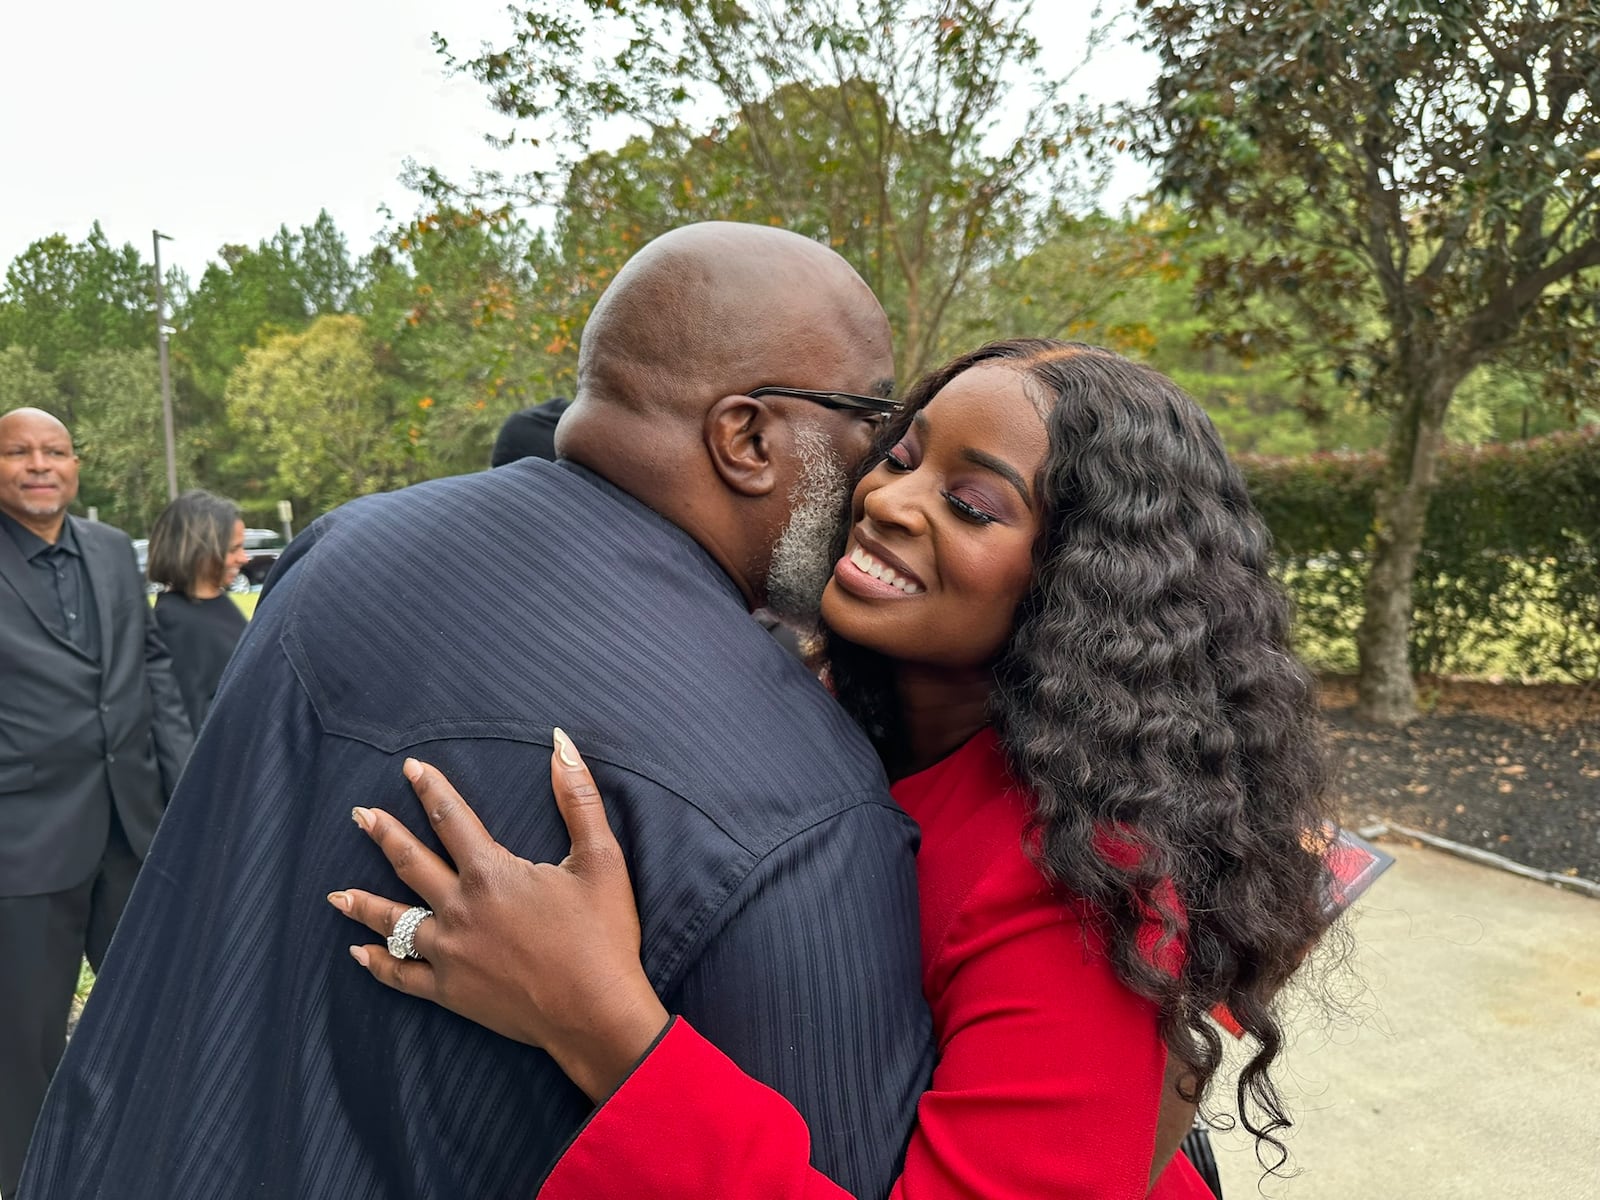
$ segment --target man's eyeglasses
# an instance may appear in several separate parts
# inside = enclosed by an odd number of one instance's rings
[[[902,407],[898,401],[885,398],[844,392],[820,391],[770,386],[753,389],[745,394],[753,398],[771,395],[785,396],[803,399],[831,409],[852,410],[883,416],[888,416],[898,413]]]

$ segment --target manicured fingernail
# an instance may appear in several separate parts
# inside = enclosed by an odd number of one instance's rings
[[[581,761],[577,756],[577,751],[570,738],[559,727],[555,727],[552,731],[560,761],[568,767],[575,768],[581,766]]]
[[[351,910],[351,898],[348,893],[341,891],[336,891],[328,894],[327,898],[329,902],[338,908],[347,913]]]
[[[349,951],[352,958],[360,964],[363,968],[369,967],[369,960],[368,953],[364,947],[356,946],[350,946]]]
[[[355,806],[352,810],[352,817],[356,824],[365,832],[370,832],[372,826],[373,814],[369,809]]]
[[[414,783],[420,779],[423,771],[422,764],[414,758],[408,758],[403,761],[402,770],[407,779]]]

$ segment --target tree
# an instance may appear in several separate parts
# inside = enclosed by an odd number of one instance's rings
[[[254,246],[224,244],[193,287],[183,287],[176,295],[171,318],[176,331],[171,340],[178,435],[191,444],[204,469],[202,484],[228,494],[248,491],[261,472],[260,449],[249,437],[229,427],[224,399],[229,376],[243,363],[247,351],[282,333],[300,334],[319,316],[349,312],[357,303],[362,270],[349,254],[344,237],[326,211],[311,224],[292,231],[287,225]]]
[[[614,230],[649,237],[664,223],[718,216],[779,223],[835,246],[879,293],[899,334],[901,376],[909,378],[944,354],[943,326],[952,302],[989,261],[1000,260],[1025,230],[1022,219],[1034,192],[1062,193],[1074,178],[1069,150],[1090,127],[1062,98],[1061,73],[1041,69],[1039,46],[1023,24],[1029,6],[1000,0],[888,0],[692,5],[673,0],[582,0],[580,21],[565,0],[536,0],[521,6],[513,44],[463,61],[434,39],[451,63],[489,86],[499,111],[540,131],[535,137],[512,130],[500,143],[541,149],[548,165],[509,180],[497,172],[479,176],[478,189],[521,202],[552,202],[559,195],[602,195],[610,210],[568,203],[567,217],[578,224],[614,216]],[[621,152],[585,162],[597,124],[618,121],[648,130]],[[998,115],[1008,97],[1026,97],[1012,128],[1001,129]],[[691,134],[708,111],[714,115],[704,136]],[[434,174],[419,181],[435,192],[446,185]]]
[[[97,350],[137,348],[154,345],[153,274],[133,246],[111,247],[97,221],[83,243],[73,244],[59,233],[34,242],[8,266],[0,296],[0,349],[19,345],[32,349],[38,366],[51,372]]]
[[[168,501],[165,478],[159,467],[165,453],[156,351],[152,348],[99,350],[86,356],[72,368],[75,420],[72,428],[75,444],[83,459],[80,497],[83,504],[98,507],[100,518],[136,534],[147,529]],[[179,441],[179,477],[194,479],[189,441]]]
[[[53,373],[40,369],[36,363],[32,349],[19,345],[0,348],[0,414],[21,407],[33,407],[42,409],[65,421],[68,415],[65,398],[60,395],[58,384]]]
[[[182,335],[174,340],[174,354],[193,372],[204,391],[220,396],[227,374],[242,361],[245,350],[260,343],[262,331],[300,333],[316,316],[349,312],[360,281],[358,267],[350,257],[344,236],[324,210],[313,223],[292,232],[286,224],[253,249],[243,245],[224,245],[204,271],[198,284],[180,297],[172,316]]]
[[[363,319],[348,315],[320,317],[303,333],[279,335],[248,351],[228,382],[226,397],[230,423],[257,447],[261,474],[247,490],[259,499],[290,499],[299,513],[318,514],[356,496],[399,486],[415,481],[413,442],[420,441],[429,403],[402,412],[374,364],[374,348]]]
[[[496,430],[509,412],[548,397],[570,348],[553,337],[561,319],[530,263],[530,234],[509,212],[444,209],[409,222],[374,254],[370,281],[362,293],[381,370],[402,406],[426,415],[415,449],[420,469],[432,476],[470,471],[486,467]]]
[[[1198,214],[1224,216],[1252,237],[1246,252],[1214,257],[1201,272],[1199,294],[1233,340],[1302,353],[1305,367],[1350,383],[1388,416],[1387,466],[1373,524],[1360,647],[1359,710],[1368,719],[1397,724],[1415,716],[1415,690],[1407,659],[1414,577],[1447,414],[1461,384],[1480,364],[1544,362],[1544,387],[1571,403],[1597,368],[1600,246],[1600,18],[1591,7],[1557,0],[1311,0],[1137,1],[1164,67],[1154,101],[1144,114],[1144,149],[1160,164],[1162,191],[1186,198]],[[1263,321],[1256,299],[1277,296],[1280,321]]]

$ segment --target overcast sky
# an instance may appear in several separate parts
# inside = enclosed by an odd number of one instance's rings
[[[59,232],[78,242],[97,218],[114,244],[131,241],[148,259],[152,227],[174,236],[161,253],[196,277],[224,242],[255,244],[282,224],[305,225],[326,207],[358,253],[387,226],[381,207],[408,216],[417,200],[398,179],[408,157],[463,179],[472,166],[508,165],[481,137],[504,123],[489,109],[483,88],[467,78],[447,78],[428,38],[436,28],[461,52],[486,39],[503,43],[510,28],[504,0],[279,0],[271,6],[241,6],[209,0],[6,0],[0,44],[0,270],[37,238]],[[1080,86],[1108,100],[1137,95],[1148,85],[1153,68],[1140,53],[1118,44],[1099,56]],[[1092,7],[1082,0],[1042,0],[1039,31],[1053,60],[1077,62],[1076,21]],[[1118,198],[1139,189],[1142,173],[1130,166],[1117,181]]]

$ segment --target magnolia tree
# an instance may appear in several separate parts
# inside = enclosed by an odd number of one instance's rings
[[[1200,4],[1137,0],[1163,71],[1153,102],[1142,114],[1143,147],[1159,167],[1163,191],[1244,231],[1248,245],[1208,259],[1200,273],[1200,299],[1235,347],[1297,348],[1312,368],[1347,383],[1390,418],[1386,465],[1371,526],[1364,614],[1358,638],[1360,712],[1369,719],[1399,724],[1417,711],[1408,655],[1413,583],[1448,410],[1463,381],[1482,364],[1536,365],[1548,393],[1571,404],[1596,378],[1600,272],[1600,13],[1570,0],[1220,0]]]

